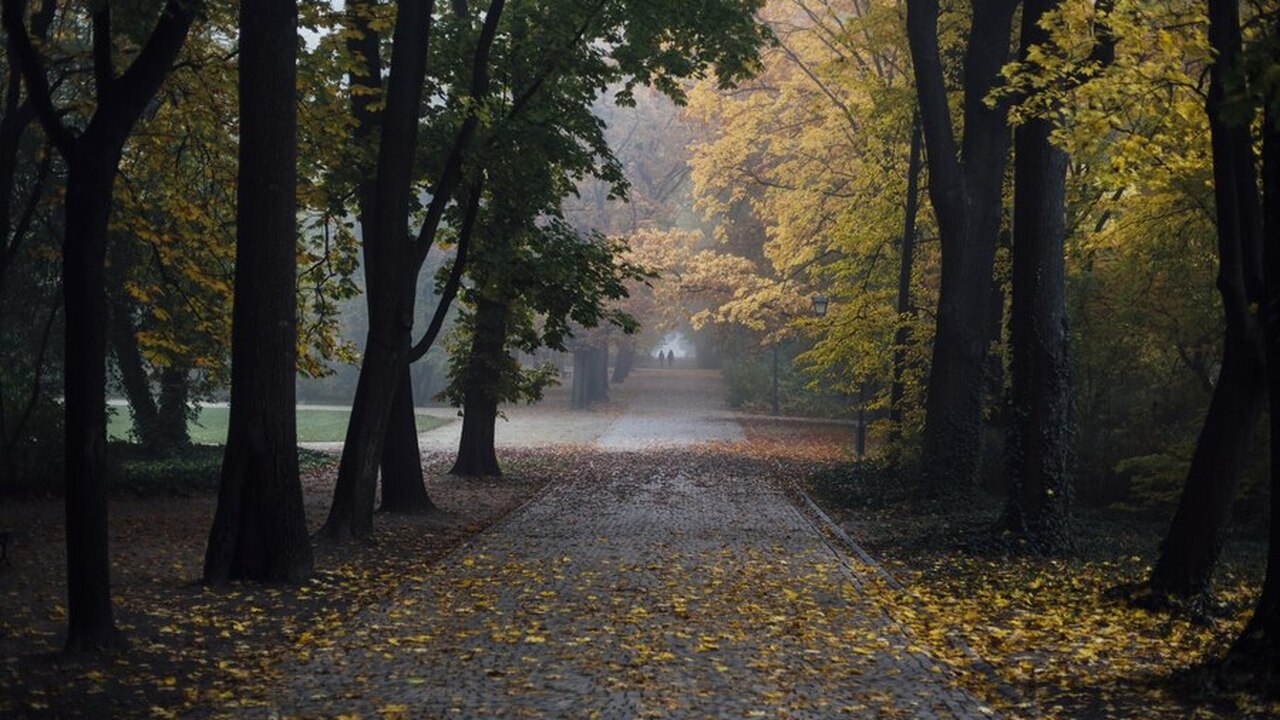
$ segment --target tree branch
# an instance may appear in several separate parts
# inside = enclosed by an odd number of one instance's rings
[[[46,134],[54,145],[66,157],[74,152],[77,138],[61,121],[53,102],[46,74],[44,58],[34,45],[25,23],[27,0],[0,0],[0,19],[8,36],[12,55],[18,64],[27,88],[27,95]]]
[[[474,232],[483,186],[483,181],[476,181],[470,185],[463,222],[459,231],[459,239],[453,265],[428,328],[422,338],[411,348],[408,363],[415,362],[425,355],[434,343],[443,327],[444,321],[460,287],[461,280],[466,268],[470,245]]]
[[[472,105],[456,136],[436,187],[423,224],[419,232],[414,249],[414,268],[420,267],[430,250],[446,207],[461,181],[464,152],[469,149],[479,124],[480,116],[480,104],[489,93],[490,81],[488,63],[498,24],[505,6],[505,0],[491,0],[473,58],[471,82],[469,97]]]
[[[167,76],[184,43],[202,0],[167,0],[158,20],[142,49],[121,76],[113,82],[111,96],[99,97],[99,111],[95,113],[89,132],[100,126],[109,133],[129,130]]]
[[[108,96],[115,78],[112,55],[112,35],[110,9],[110,2],[101,2],[98,9],[92,12],[92,50],[93,68],[97,98],[101,103]]]

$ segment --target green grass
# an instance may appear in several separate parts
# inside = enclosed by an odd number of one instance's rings
[[[350,411],[344,410],[299,407],[297,411],[297,433],[299,442],[334,442],[344,440]],[[189,429],[193,443],[204,445],[222,445],[225,441],[228,424],[229,410],[225,407],[204,407],[195,421],[190,424]],[[122,441],[130,440],[132,424],[128,408],[113,405],[108,428],[109,439]],[[444,418],[423,414],[417,414],[417,427],[419,432],[425,432],[451,422],[450,418]]]

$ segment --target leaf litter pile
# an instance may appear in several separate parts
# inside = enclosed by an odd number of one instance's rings
[[[698,702],[675,691],[683,683],[710,692],[739,644],[765,649],[750,660],[768,684],[734,689],[759,716],[916,715],[907,692],[860,690],[854,701],[814,705],[830,682],[894,685],[895,668],[875,664],[886,656],[928,656],[977,698],[979,711],[1012,717],[1237,717],[1280,713],[1254,696],[1203,689],[1189,669],[1219,656],[1251,607],[1257,567],[1229,563],[1216,593],[1227,609],[1216,617],[1195,619],[1134,609],[1116,588],[1144,576],[1158,536],[1138,543],[1109,524],[1091,530],[1098,537],[1116,529],[1114,546],[1093,542],[1079,557],[1050,559],[964,549],[955,532],[936,531],[956,520],[893,503],[827,509],[906,586],[896,590],[862,567],[857,588],[796,567],[785,573],[775,553],[747,550],[724,561],[735,573],[717,578],[713,564],[676,554],[618,568],[644,591],[611,585],[588,606],[537,590],[533,576],[577,577],[570,552],[548,568],[457,550],[461,544],[555,482],[605,476],[644,461],[635,455],[564,448],[503,453],[509,476],[496,482],[443,477],[447,457],[428,457],[430,491],[446,513],[424,518],[379,517],[377,535],[371,544],[318,554],[316,578],[300,588],[242,585],[215,592],[197,584],[205,536],[213,510],[213,496],[116,498],[112,505],[113,596],[127,645],[97,658],[58,655],[64,620],[60,504],[53,500],[6,501],[0,509],[0,530],[11,531],[12,568],[0,568],[0,715],[159,717],[272,705],[298,678],[289,674],[361,636],[362,653],[341,658],[342,673],[387,692],[369,700],[367,716],[415,717],[407,692],[431,680],[408,673],[390,677],[375,659],[442,656],[490,670],[509,701],[559,688],[568,693],[580,678],[548,676],[529,661],[548,646],[596,663],[619,698],[643,691],[662,701],[643,710],[679,717]],[[848,462],[847,427],[826,430],[754,423],[747,426],[749,445],[690,451],[690,465],[712,464],[789,483],[828,475]],[[519,613],[494,615],[481,622],[484,645],[509,648],[499,664],[475,640],[420,627],[422,593],[460,614],[489,612],[500,585],[522,587]],[[873,602],[891,621],[907,647],[870,630],[827,626],[830,607],[813,602],[802,586],[844,602]],[[323,520],[334,468],[314,470],[305,480],[309,519]],[[686,632],[690,617],[722,619],[718,631]],[[568,631],[549,618],[565,615],[602,621]],[[457,587],[441,582],[453,562],[470,581]],[[699,589],[689,590],[688,576],[706,575]],[[808,660],[791,662],[797,648]]]

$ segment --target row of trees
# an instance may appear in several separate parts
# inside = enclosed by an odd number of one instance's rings
[[[355,248],[362,250],[368,325],[356,394],[330,513],[319,537],[335,543],[371,534],[378,477],[385,511],[420,512],[430,508],[418,455],[409,367],[437,342],[455,300],[462,305],[453,336],[450,396],[466,411],[457,472],[497,473],[491,446],[497,401],[537,396],[548,381],[547,370],[523,370],[514,355],[546,346],[562,350],[574,332],[606,322],[634,331],[632,316],[607,304],[650,277],[615,241],[574,229],[562,219],[561,201],[590,176],[607,184],[609,197],[622,197],[628,188],[592,108],[608,92],[625,105],[642,86],[682,100],[684,81],[713,76],[724,87],[750,73],[768,31],[755,19],[756,0],[542,0],[532,3],[351,0],[339,11],[322,2],[144,2],[120,11],[112,5],[5,0],[5,202],[26,202],[6,217],[6,254],[35,266],[59,257],[63,276],[53,289],[65,328],[62,361],[68,554],[68,649],[92,649],[113,643],[107,538],[106,388],[110,347],[141,434],[165,432],[190,410],[193,376],[215,384],[230,337],[231,420],[203,577],[213,584],[239,579],[296,582],[310,575],[312,558],[298,475],[294,378],[298,372],[322,372],[325,360],[350,356],[333,323],[340,301],[354,292]],[[442,250],[433,309],[419,318],[419,273]],[[157,444],[184,444],[181,432]]]
[[[1263,405],[1271,308],[1266,275],[1269,132],[1274,132],[1276,8],[1221,0],[1170,3],[979,0],[957,6],[925,0],[875,4],[854,0],[776,0],[762,12],[779,41],[764,54],[761,74],[731,94],[704,87],[691,94],[692,176],[698,207],[717,224],[712,238],[662,231],[658,244],[677,254],[678,287],[701,321],[746,327],[769,345],[790,334],[805,334],[811,344],[801,358],[815,380],[884,410],[892,459],[916,478],[919,497],[964,498],[991,474],[1007,498],[1000,525],[1035,551],[1059,552],[1072,546],[1071,509],[1080,482],[1105,500],[1124,496],[1099,489],[1098,477],[1130,477],[1131,492],[1181,499],[1149,582],[1151,597],[1194,599],[1207,592],[1242,477],[1248,478]],[[1274,633],[1274,570],[1241,649]],[[807,305],[816,292],[833,298],[827,318],[810,318]],[[1267,495],[1265,482],[1253,482],[1254,498]],[[645,231],[632,235],[639,245],[654,244]]]

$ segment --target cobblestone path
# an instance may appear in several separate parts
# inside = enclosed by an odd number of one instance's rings
[[[888,617],[785,496],[723,454],[674,451],[598,454],[599,463],[557,486],[420,577],[408,578],[394,603],[362,613],[339,637],[305,646],[286,672],[289,684],[271,698],[280,714],[482,718],[925,717],[984,717],[991,712],[949,682],[946,673],[923,655]]]

